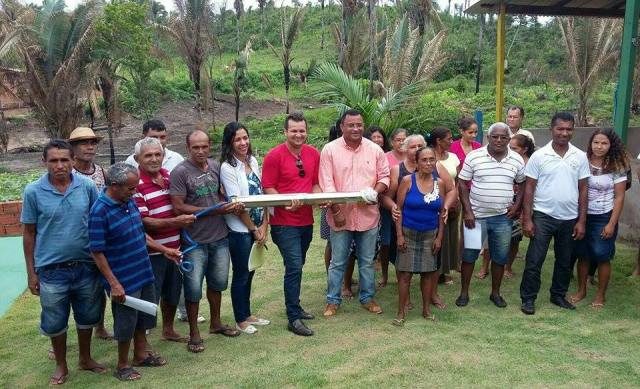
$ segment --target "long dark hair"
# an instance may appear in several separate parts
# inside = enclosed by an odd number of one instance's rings
[[[590,160],[593,156],[592,143],[595,136],[601,134],[607,137],[610,143],[610,148],[603,161],[603,173],[612,173],[616,172],[620,173],[624,173],[630,169],[630,161],[624,144],[621,139],[613,129],[609,128],[604,128],[602,129],[596,129],[592,134],[588,143],[587,156]]]
[[[377,132],[378,133],[380,133],[383,139],[383,144],[382,148],[384,152],[388,152],[390,149],[388,139],[384,131],[381,127],[377,126],[370,126],[367,130],[363,135],[367,139],[371,140],[372,135]]]
[[[242,124],[238,122],[230,122],[225,125],[223,133],[221,151],[220,162],[226,162],[235,167],[236,165],[236,161],[233,154],[233,142],[237,132],[240,130],[244,129],[249,137],[250,138],[249,132],[247,128]],[[253,156],[250,142],[247,153],[247,161]]]
[[[517,145],[520,147],[525,149],[525,155],[530,158],[531,157],[535,150],[535,145],[533,141],[528,136],[521,134],[516,134],[511,138],[515,140],[516,140]]]
[[[435,149],[438,140],[445,139],[447,135],[451,133],[451,130],[445,127],[435,127],[427,134],[426,138],[426,142],[428,146]]]
[[[329,129],[329,134],[328,141],[330,142],[342,136],[342,132],[340,128],[341,123],[341,119],[338,119],[334,125]]]

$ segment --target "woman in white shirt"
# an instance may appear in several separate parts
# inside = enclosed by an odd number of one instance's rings
[[[615,254],[615,242],[617,235],[618,221],[623,208],[627,177],[626,173],[630,163],[624,145],[618,135],[611,129],[597,129],[592,135],[589,142],[587,153],[592,175],[589,179],[588,186],[588,203],[587,218],[584,239],[575,242],[574,252],[578,259],[578,292],[570,299],[574,303],[583,300],[587,293],[587,277],[591,260],[597,264],[599,279],[597,292],[591,306],[595,308],[603,308],[605,301],[605,295],[611,272],[610,262]]]
[[[231,214],[225,215],[225,221],[230,231],[228,237],[233,273],[231,287],[231,297],[237,328],[248,335],[257,332],[256,325],[269,325],[270,321],[252,316],[250,302],[251,286],[254,272],[248,270],[249,255],[254,242],[264,244],[267,236],[268,220],[268,212],[263,208],[246,209],[240,216]],[[220,178],[228,199],[235,197],[262,194],[260,169],[257,160],[252,153],[248,130],[242,124],[235,122],[229,122],[224,129],[222,143]]]

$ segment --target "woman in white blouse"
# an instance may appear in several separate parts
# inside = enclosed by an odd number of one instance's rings
[[[618,222],[623,208],[626,186],[627,174],[630,164],[624,145],[618,135],[611,129],[597,129],[592,135],[589,142],[587,153],[592,175],[588,182],[588,201],[587,218],[584,238],[576,242],[574,249],[575,254],[578,258],[578,291],[571,299],[573,304],[584,299],[587,293],[587,277],[591,260],[597,264],[598,274],[598,289],[591,306],[595,308],[600,308],[604,306],[607,287],[610,278],[611,268],[610,262],[615,255],[615,241],[617,236]]]
[[[225,221],[230,231],[228,236],[233,272],[231,287],[231,297],[237,328],[248,335],[257,332],[256,325],[261,326],[270,324],[269,320],[257,318],[251,312],[250,301],[251,287],[254,271],[249,272],[248,265],[250,252],[254,243],[264,244],[267,238],[268,214],[264,208],[251,208],[246,210],[238,216],[231,214],[225,215]],[[242,124],[235,122],[229,122],[224,129],[222,143],[220,178],[228,199],[235,197],[262,194],[260,169],[257,160],[252,153],[248,130]]]

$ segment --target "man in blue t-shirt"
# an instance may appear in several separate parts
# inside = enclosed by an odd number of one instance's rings
[[[78,335],[79,368],[101,374],[106,368],[92,359],[90,352],[92,330],[101,319],[100,300],[103,291],[100,284],[98,271],[89,254],[88,214],[97,197],[96,186],[88,179],[72,174],[73,162],[73,150],[67,142],[60,140],[53,140],[44,147],[43,160],[48,172],[24,189],[21,221],[24,225],[23,242],[28,278],[28,286],[32,294],[39,296],[42,310],[40,332],[51,338],[56,368],[49,381],[49,385],[60,385],[65,383],[69,373],[66,360],[66,343],[69,314],[72,307]]]
[[[132,198],[140,179],[137,169],[125,163],[116,163],[107,172],[106,188],[91,209],[89,220],[89,236],[91,253],[104,279],[105,287],[110,290],[114,323],[114,339],[118,341],[118,359],[115,377],[124,381],[140,379],[140,374],[129,365],[128,358],[131,340],[134,339],[133,356],[133,366],[163,366],[167,361],[159,355],[152,352],[146,338],[146,331],[155,327],[156,317],[138,311],[123,304],[128,296],[151,302],[155,302],[155,293],[154,278],[147,249],[147,245],[155,251],[162,253],[177,264],[180,256],[179,250],[168,248],[154,241],[145,234],[140,214]]]

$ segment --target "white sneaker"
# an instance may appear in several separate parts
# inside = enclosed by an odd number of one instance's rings
[[[188,320],[188,317],[186,313],[177,312],[177,316],[178,320],[185,322],[189,321]],[[206,321],[206,320],[203,316],[199,314],[197,319],[197,323],[202,323]]]
[[[240,331],[246,334],[254,334],[258,331],[253,325],[249,325],[244,329],[243,329],[238,325],[236,323],[236,328]]]
[[[265,326],[270,324],[270,321],[266,319],[258,318],[254,321],[249,322],[250,324],[255,325],[261,326]]]

